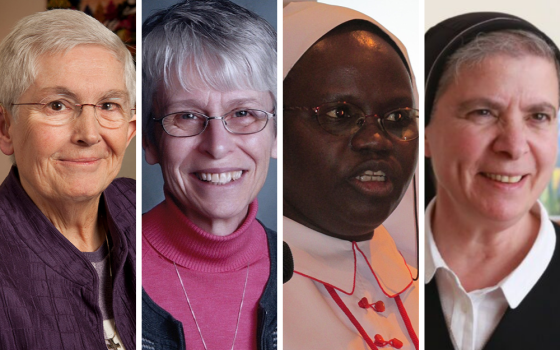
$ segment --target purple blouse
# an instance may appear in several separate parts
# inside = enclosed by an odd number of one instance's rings
[[[0,187],[0,349],[7,350],[61,349],[106,350],[103,329],[103,318],[99,305],[99,279],[95,269],[83,254],[58,231],[31,200],[20,184],[17,168],[13,167],[10,173]],[[103,193],[100,205],[104,205],[108,223],[112,250],[111,259],[113,279],[113,311],[118,332],[127,350],[135,350],[135,285],[136,281],[135,266],[135,217],[135,180],[122,178],[115,180]]]

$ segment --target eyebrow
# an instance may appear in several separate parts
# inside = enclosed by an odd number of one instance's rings
[[[170,103],[166,108],[167,110],[184,109],[190,109],[190,108],[203,110],[205,107],[202,107],[199,100],[195,99],[186,99]],[[263,104],[259,99],[253,98],[240,98],[227,101],[225,105],[226,109],[230,110],[239,107],[243,106],[247,106],[253,104],[257,107]]]
[[[74,101],[78,101],[78,95],[72,91],[65,87],[59,86],[54,87],[50,87],[40,90],[41,95],[53,94],[58,95],[64,96],[74,100]],[[104,93],[99,100],[100,101],[110,99],[123,99],[127,100],[128,94],[126,91],[114,89],[115,90],[110,90]]]
[[[456,110],[461,113],[468,111],[474,107],[482,107],[497,110],[501,110],[505,108],[505,104],[491,99],[482,97],[483,98],[476,98],[464,101],[459,104]],[[531,104],[522,110],[532,112],[549,111],[554,114],[557,112],[556,107],[552,104],[548,102],[540,102]]]

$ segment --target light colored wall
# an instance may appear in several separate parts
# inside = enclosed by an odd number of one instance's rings
[[[18,20],[26,16],[37,12],[46,10],[46,0],[27,0],[23,1],[5,0],[0,0],[0,41],[12,30]],[[118,176],[123,177],[136,178],[136,156],[135,137],[131,142],[126,153],[121,170]],[[8,174],[12,164],[9,158],[0,152],[0,184]]]
[[[493,0],[491,1],[485,0],[453,1],[441,0],[425,0],[425,31],[443,20],[453,16],[469,12],[490,11],[503,12],[518,16],[530,22],[550,37],[558,45],[560,45],[560,27],[559,23],[560,13],[560,1],[550,0],[515,1],[507,0]]]

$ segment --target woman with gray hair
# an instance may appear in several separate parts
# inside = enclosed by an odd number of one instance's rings
[[[253,13],[229,1],[192,0],[179,3],[148,17],[143,26],[143,71],[145,132],[143,140],[147,163],[161,165],[164,181],[165,200],[143,216],[143,346],[156,348],[170,343],[178,349],[276,349],[276,233],[264,227],[256,218],[258,207],[256,197],[265,182],[270,158],[276,156],[276,34],[268,23]]]
[[[70,10],[52,10],[23,18],[0,44],[0,148],[4,154],[13,156],[14,166],[0,188],[0,349],[135,349],[135,181],[128,179],[114,179],[119,171],[126,148],[135,133],[135,67],[129,51],[118,37],[93,18],[81,12]]]
[[[426,34],[426,154],[430,159],[436,181],[436,195],[426,209],[425,315],[426,347],[464,350],[495,349],[527,349],[536,346],[553,348],[559,346],[556,331],[560,329],[558,296],[560,292],[560,250],[558,246],[559,226],[549,220],[546,208],[537,200],[551,178],[558,154],[559,67],[560,52],[554,43],[536,27],[521,18],[501,13],[470,13],[450,18],[431,28]]]

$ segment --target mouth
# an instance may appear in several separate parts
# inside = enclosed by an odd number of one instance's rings
[[[238,171],[234,171],[217,173],[203,172],[194,172],[195,176],[201,181],[210,183],[214,185],[224,185],[236,180],[240,179],[244,171],[240,170]]]
[[[386,174],[382,171],[365,170],[364,172],[356,176],[355,179],[361,182],[385,182],[386,180]]]
[[[503,183],[512,184],[518,183],[523,179],[524,175],[507,175],[503,174],[487,173],[482,173],[483,176],[497,182]]]

